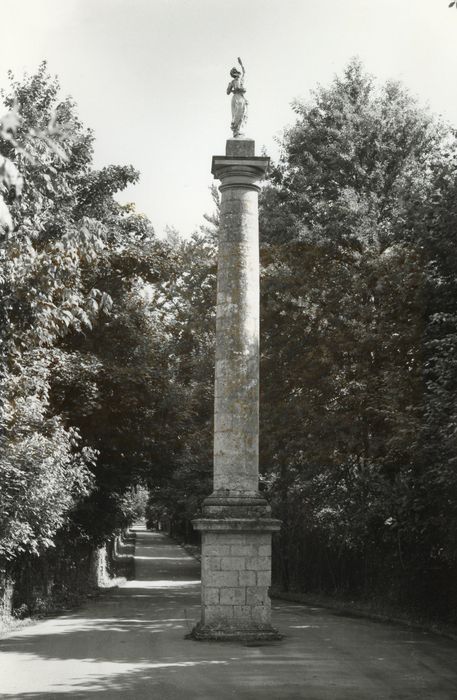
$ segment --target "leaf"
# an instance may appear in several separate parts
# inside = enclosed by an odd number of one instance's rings
[[[9,133],[7,132],[15,133],[21,121],[21,118],[17,110],[11,110],[3,116],[0,120],[0,132]]]
[[[20,196],[23,186],[23,179],[15,164],[10,160],[0,156],[0,178],[8,189],[14,186],[16,191],[16,196]]]
[[[0,227],[2,227],[8,231],[13,231],[13,222],[8,208],[2,197],[0,195]]]

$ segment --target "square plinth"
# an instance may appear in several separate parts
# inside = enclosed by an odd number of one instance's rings
[[[238,529],[221,531],[206,530],[199,526],[202,531],[202,614],[201,623],[193,630],[191,637],[198,639],[235,640],[236,639],[282,639],[281,635],[271,627],[271,603],[269,595],[269,588],[271,581],[271,529],[261,530]]]
[[[253,139],[241,138],[235,138],[226,140],[226,156],[237,157],[251,157],[255,156],[255,142]]]

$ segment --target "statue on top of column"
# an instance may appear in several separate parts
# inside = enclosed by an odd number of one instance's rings
[[[231,106],[232,118],[231,127],[234,137],[243,136],[242,129],[247,119],[247,109],[248,103],[245,97],[244,79],[245,75],[245,69],[239,56],[238,61],[242,71],[235,67],[230,72],[232,79],[227,88],[227,94],[232,94]]]

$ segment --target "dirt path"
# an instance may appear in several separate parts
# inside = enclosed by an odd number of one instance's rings
[[[185,640],[184,636],[199,617],[199,565],[173,542],[161,534],[138,531],[136,551],[136,579],[75,613],[43,621],[0,640],[0,698],[32,699],[83,698],[177,700],[423,700],[457,700],[457,644],[432,634],[413,632],[406,628],[334,615],[323,609],[288,603],[274,603],[274,624],[287,636],[282,642],[259,646],[228,643],[201,643]]]

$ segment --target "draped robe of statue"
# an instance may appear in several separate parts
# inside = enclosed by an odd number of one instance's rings
[[[227,90],[227,94],[232,93],[231,109],[232,117],[231,127],[234,137],[238,137],[242,134],[242,130],[247,118],[247,109],[248,103],[245,97],[245,93],[246,91],[243,84],[243,76],[240,76],[233,79],[229,84]]]

